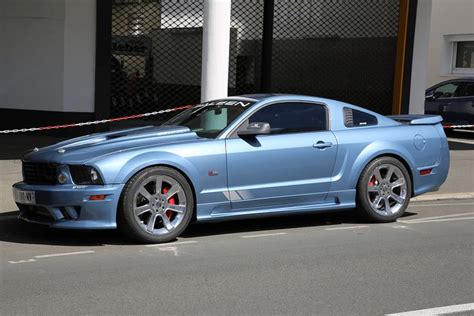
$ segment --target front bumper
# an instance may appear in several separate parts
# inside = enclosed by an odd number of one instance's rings
[[[28,191],[35,191],[35,205],[17,203],[20,210],[20,219],[30,222],[47,225],[54,228],[71,229],[112,229],[117,227],[116,220],[117,207],[124,184],[109,185],[30,185],[20,182],[13,185],[13,189]],[[88,200],[93,195],[106,195],[105,199],[96,201]]]

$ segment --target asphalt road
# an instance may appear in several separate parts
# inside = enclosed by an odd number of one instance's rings
[[[265,314],[379,315],[463,304],[474,303],[474,200],[452,200],[452,201],[412,203],[406,215],[396,223],[376,224],[362,222],[350,212],[298,216],[191,226],[177,242],[163,245],[134,245],[115,231],[89,232],[55,231],[17,222],[15,213],[0,214],[0,315],[23,314],[55,315],[60,314],[188,314],[192,315]],[[465,310],[462,315],[473,314]]]

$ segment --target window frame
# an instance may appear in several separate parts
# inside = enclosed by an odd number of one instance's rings
[[[457,62],[458,44],[462,42],[474,42],[473,40],[457,40],[459,41],[454,41],[452,42],[453,46],[452,48],[451,67],[451,72],[452,74],[465,75],[470,75],[474,74],[474,68],[459,68],[456,66]]]
[[[232,138],[239,138],[237,133],[240,129],[252,115],[265,108],[269,106],[277,104],[292,103],[297,103],[313,105],[321,106],[325,110],[326,118],[326,128],[323,130],[308,131],[289,133],[272,134],[262,135],[260,136],[277,136],[286,135],[307,133],[311,133],[326,132],[331,130],[330,113],[329,107],[326,104],[318,102],[297,100],[280,100],[278,101],[270,102],[256,108],[251,111],[243,116],[238,124],[230,130],[225,138],[229,139]]]

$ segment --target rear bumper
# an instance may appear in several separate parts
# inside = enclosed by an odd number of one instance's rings
[[[447,146],[441,148],[440,158],[437,164],[433,166],[426,166],[419,168],[415,171],[417,173],[414,175],[415,184],[414,197],[428,192],[437,191],[445,181],[448,175],[450,163],[450,158],[449,149]],[[429,169],[427,168],[432,168],[432,172],[430,174],[421,176],[419,172],[424,169]]]
[[[20,219],[30,222],[47,225],[54,228],[71,229],[112,229],[117,227],[116,222],[116,212],[119,199],[124,185],[105,185],[101,186],[95,185],[86,186],[66,185],[29,185],[21,182],[13,185],[14,189],[29,191],[34,191],[36,201],[34,205],[17,203],[20,210]],[[105,195],[105,200],[95,201],[88,200],[91,195]]]

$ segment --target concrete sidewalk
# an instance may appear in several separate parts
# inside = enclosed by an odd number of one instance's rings
[[[428,193],[414,199],[416,201],[423,201],[443,199],[470,198],[474,198],[474,150],[468,147],[451,143],[451,163],[448,178],[439,191]],[[12,199],[12,194],[11,185],[21,180],[21,162],[18,160],[0,160],[0,213],[18,210]]]

